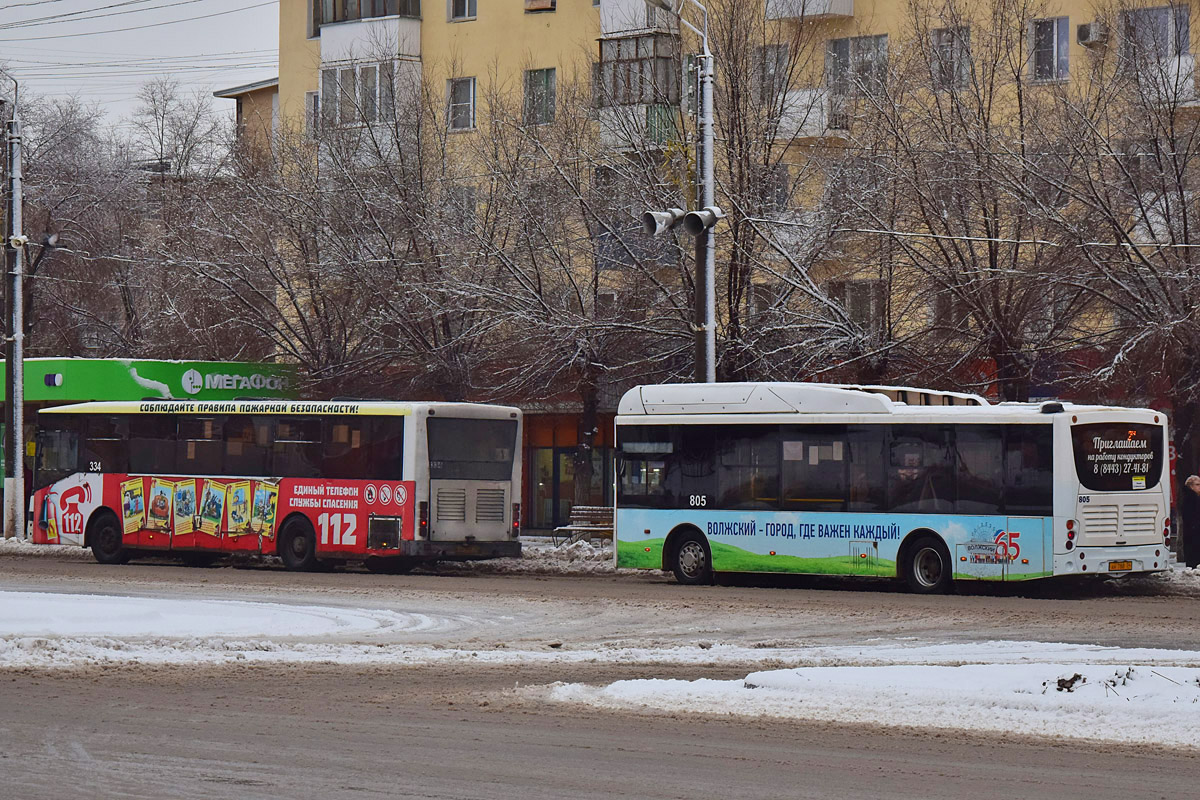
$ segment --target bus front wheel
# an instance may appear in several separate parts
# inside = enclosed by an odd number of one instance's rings
[[[294,519],[286,524],[279,538],[278,553],[287,569],[295,571],[314,571],[318,565],[316,553],[316,537],[311,525],[305,519]]]
[[[672,566],[677,582],[684,585],[696,585],[709,584],[713,581],[709,549],[705,540],[698,532],[684,533],[675,549]]]
[[[130,551],[124,546],[123,537],[123,531],[119,522],[114,514],[104,512],[93,522],[89,540],[93,555],[98,562],[106,565],[127,563],[131,557]]]
[[[952,567],[946,546],[938,539],[932,536],[922,536],[909,548],[905,566],[905,579],[912,592],[926,594],[945,593],[949,591],[952,580]]]

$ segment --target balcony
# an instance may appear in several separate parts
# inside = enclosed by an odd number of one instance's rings
[[[846,18],[853,17],[854,11],[853,0],[766,0],[766,17],[770,20],[783,20],[788,19],[803,20]]]
[[[784,100],[778,133],[780,139],[803,139],[844,138],[849,124],[849,109],[848,98],[823,87],[788,90]]]
[[[323,26],[321,30],[321,58],[323,63],[328,63],[355,60],[379,61],[397,58],[420,59],[421,19],[399,16],[384,17],[341,21]]]

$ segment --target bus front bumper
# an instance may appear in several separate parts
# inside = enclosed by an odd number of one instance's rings
[[[1170,569],[1170,551],[1163,544],[1155,545],[1101,547],[1081,547],[1066,553],[1055,553],[1054,558],[1054,575],[1114,575],[1160,571]]]
[[[521,542],[513,540],[481,541],[454,541],[446,542],[422,540],[418,541],[403,540],[399,549],[387,554],[429,560],[455,560],[459,561],[501,558],[519,558],[521,554]]]

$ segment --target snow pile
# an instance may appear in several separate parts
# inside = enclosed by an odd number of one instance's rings
[[[908,662],[873,666],[817,666],[752,673],[743,680],[626,680],[601,687],[562,683],[548,689],[548,699],[608,709],[802,719],[916,728],[937,728],[1191,747],[1200,746],[1200,652],[1133,650],[1082,646],[997,642],[912,648],[825,648],[824,659],[886,661],[892,658]],[[995,663],[965,663],[955,666],[914,662],[965,661],[990,653],[1001,658]],[[1054,657],[1094,655],[1087,660],[1054,660]]]
[[[1110,585],[1114,592],[1121,594],[1154,595],[1178,595],[1194,597],[1200,597],[1200,568],[1191,568],[1180,566],[1172,570],[1148,575],[1134,576],[1114,581]]]
[[[58,546],[36,545],[31,542],[18,538],[4,539],[0,538],[0,557],[11,556],[52,558],[75,561],[89,561],[93,560],[90,549],[67,545]]]
[[[441,562],[435,569],[441,572],[457,569],[480,573],[559,574],[637,574],[660,577],[660,573],[653,571],[621,569],[615,570],[612,540],[580,541],[569,544],[555,544],[546,537],[522,537],[522,554],[520,558],[496,559],[455,564]]]

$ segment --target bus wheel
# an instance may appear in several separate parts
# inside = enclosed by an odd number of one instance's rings
[[[279,536],[278,553],[287,569],[297,571],[313,571],[319,566],[316,554],[316,537],[311,525],[304,519],[296,519],[289,522]]]
[[[905,568],[905,579],[911,591],[924,594],[945,593],[949,591],[952,579],[952,570],[948,552],[940,540],[931,536],[923,536],[915,542],[909,550]]]
[[[122,529],[115,515],[108,513],[103,513],[93,522],[89,540],[93,555],[100,564],[125,564],[131,559],[131,552],[124,546]]]
[[[683,535],[674,552],[673,571],[678,583],[685,585],[694,585],[709,584],[713,581],[708,546],[704,539],[699,533],[690,532]]]

